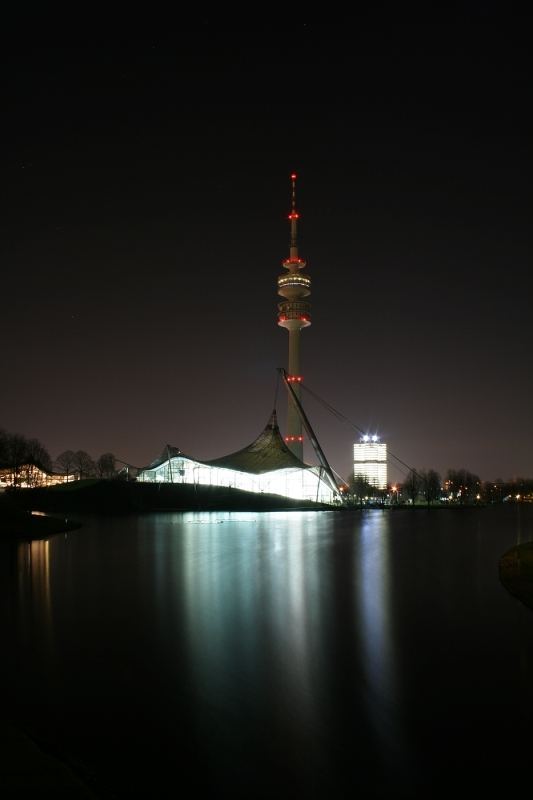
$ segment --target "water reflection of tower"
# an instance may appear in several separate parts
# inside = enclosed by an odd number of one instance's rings
[[[300,370],[300,331],[311,324],[310,315],[310,304],[303,299],[310,294],[310,278],[301,272],[306,268],[306,262],[298,256],[297,223],[299,215],[296,209],[295,191],[296,183],[296,174],[291,174],[292,191],[291,210],[289,215],[290,225],[290,240],[289,257],[282,262],[283,267],[288,270],[288,274],[283,274],[278,277],[278,294],[286,299],[278,304],[278,324],[288,330],[289,337],[288,380],[292,385],[296,395],[300,400],[300,385],[303,379]],[[289,396],[288,407],[286,443],[296,456],[303,461],[303,436],[302,422],[297,410]]]

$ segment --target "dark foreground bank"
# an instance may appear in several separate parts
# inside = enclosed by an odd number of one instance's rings
[[[125,513],[164,510],[195,511],[262,511],[328,509],[332,507],[323,504],[290,499],[277,495],[259,494],[223,487],[180,484],[140,483],[117,480],[91,480],[53,487],[30,489],[19,489],[10,493],[10,503],[13,508],[30,511],[69,513]]]
[[[53,516],[32,514],[30,510],[19,509],[4,501],[0,505],[0,538],[11,538],[28,540],[45,539],[56,534],[73,530],[81,527],[79,522],[64,516]]]

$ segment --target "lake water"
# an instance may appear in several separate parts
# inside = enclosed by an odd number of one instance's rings
[[[84,518],[81,529],[40,542],[0,545],[4,694],[3,707],[12,722],[84,774],[102,797],[348,797],[482,797],[489,789],[518,790],[528,776],[533,742],[533,613],[507,592],[498,577],[498,558],[516,542],[533,540],[533,506],[501,506],[469,510],[240,513],[160,513],[110,518]]]

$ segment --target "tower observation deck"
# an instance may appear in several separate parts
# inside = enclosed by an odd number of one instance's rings
[[[300,369],[300,331],[311,324],[310,303],[305,300],[310,294],[311,279],[303,271],[306,266],[305,260],[301,259],[298,252],[297,229],[299,215],[296,209],[296,174],[291,174],[292,195],[291,200],[291,210],[289,214],[290,230],[289,257],[281,264],[288,271],[277,278],[278,294],[285,299],[278,304],[278,325],[287,329],[289,336],[288,372],[287,379],[292,385],[295,394],[300,400],[300,385],[303,379]],[[293,401],[289,396],[288,404],[287,431],[285,441],[288,446],[299,459],[303,461],[303,429],[301,419]]]

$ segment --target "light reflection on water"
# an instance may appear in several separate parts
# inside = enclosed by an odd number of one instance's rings
[[[364,515],[358,527],[358,544],[355,566],[357,578],[355,585],[355,612],[361,650],[365,689],[364,694],[368,721],[377,739],[383,758],[397,775],[401,772],[405,777],[411,767],[411,758],[409,736],[403,723],[401,677],[401,669],[396,657],[396,649],[393,620],[394,616],[391,553],[391,514],[382,512]]]
[[[496,556],[518,537],[532,531],[530,516],[488,528],[487,518],[463,515],[451,526],[452,516],[374,512],[358,514],[294,512],[264,513],[167,513],[119,518],[90,518],[79,531],[44,542],[17,545],[14,575],[7,575],[3,585],[12,589],[14,652],[23,654],[10,681],[24,688],[23,716],[119,791],[132,758],[140,764],[136,780],[145,790],[154,773],[167,776],[200,769],[202,788],[229,784],[244,791],[262,770],[265,787],[254,787],[255,796],[289,796],[289,789],[323,792],[332,785],[367,786],[365,796],[415,796],[412,786],[422,779],[413,765],[424,759],[429,774],[444,770],[449,757],[447,731],[456,730],[454,708],[482,707],[488,685],[502,693],[516,683],[516,696],[533,707],[533,698],[524,664],[531,662],[533,635],[526,634],[530,621],[497,584]],[[514,703],[505,708],[519,728],[521,716]],[[461,608],[460,626],[454,615]]]
[[[200,710],[210,709],[205,719],[197,717],[203,737],[209,739],[213,708],[218,716],[217,723],[231,739],[235,734],[231,721],[240,720],[243,707],[258,720],[268,717],[273,734],[278,734],[293,751],[293,760],[320,765],[326,771],[329,755],[324,753],[323,740],[336,717],[332,710],[339,701],[337,695],[348,690],[353,696],[345,695],[347,735],[360,736],[366,714],[378,748],[393,748],[399,735],[394,727],[394,653],[390,637],[390,596],[386,517],[375,513],[365,517],[358,548],[352,552],[353,533],[348,540],[352,557],[340,565],[342,581],[347,574],[358,602],[335,619],[338,567],[331,555],[331,541],[335,528],[335,516],[295,512],[266,514],[255,517],[237,514],[186,514],[163,519],[155,530],[165,537],[166,547],[159,549],[155,565],[159,612],[164,618],[171,606],[183,627],[175,633],[185,641],[192,689]],[[362,663],[354,664],[354,677],[338,675],[346,668],[337,662],[347,648],[341,640],[348,632],[348,649]],[[165,536],[171,526],[177,535]]]
[[[20,617],[20,623],[26,637],[32,637],[34,622],[38,619],[38,627],[40,635],[51,651],[53,640],[53,622],[51,588],[50,549],[50,540],[20,541],[17,550],[18,596],[18,609]]]
[[[252,518],[248,515],[176,515],[172,521],[179,526],[179,536],[168,539],[172,552],[161,549],[155,562],[160,606],[163,615],[169,604],[184,614],[182,635],[185,641],[192,686],[200,708],[216,709],[220,715],[218,722],[228,730],[236,714],[239,719],[243,708],[260,717],[268,705],[274,728],[282,726],[284,737],[306,740],[305,758],[309,757],[308,747],[313,747],[313,734],[319,725],[317,705],[321,659],[312,646],[320,637],[321,618],[317,537],[319,533],[316,514],[279,512]],[[161,582],[164,573],[170,581],[163,590]],[[204,728],[201,735],[209,737],[209,731]],[[197,724],[208,725],[200,716]]]
[[[389,559],[389,515],[368,515],[363,518],[359,534],[359,556],[356,560],[357,582],[357,603],[356,608],[359,615],[358,622],[364,656],[364,670],[366,679],[374,696],[392,701],[394,693],[394,657],[391,623],[391,579]]]

